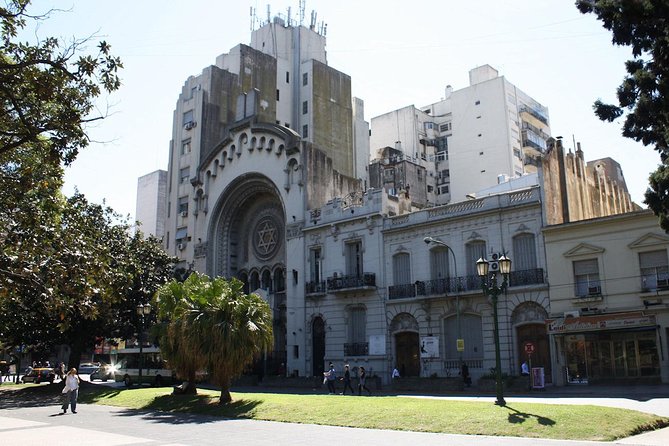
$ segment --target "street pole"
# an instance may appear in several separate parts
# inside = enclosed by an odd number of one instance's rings
[[[493,272],[491,278],[488,277],[489,267],[489,262],[481,257],[476,263],[477,271],[481,279],[481,287],[484,294],[491,297],[493,309],[494,330],[495,360],[496,399],[495,404],[501,406],[506,405],[503,395],[503,387],[501,365],[501,360],[498,319],[498,296],[506,291],[508,283],[508,275],[510,272],[511,260],[502,254],[498,260],[500,272],[502,273],[503,279],[501,286],[498,285],[497,276],[497,272]]]
[[[139,367],[138,382],[141,387],[142,381],[143,355],[143,344],[144,320],[145,316],[149,314],[151,310],[150,304],[144,304],[146,305],[139,304],[137,307],[137,313],[140,317],[140,328],[138,336],[139,344],[139,361],[138,365]]]

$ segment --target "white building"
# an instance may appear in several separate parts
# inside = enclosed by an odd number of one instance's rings
[[[420,108],[410,106],[373,118],[370,145],[373,155],[385,147],[401,147],[406,159],[411,159],[426,167],[433,182],[427,184],[428,204],[440,204],[464,200],[474,193],[510,178],[536,171],[532,159],[546,151],[546,140],[551,136],[547,109],[508,81],[489,65],[484,65],[470,71],[470,86],[457,90],[448,85],[443,100]]]
[[[167,175],[167,171],[163,170],[158,170],[138,178],[137,187],[137,195],[135,220],[139,223],[139,228],[143,233],[145,237],[153,235],[160,239],[165,235],[165,224],[167,200],[166,195]]]

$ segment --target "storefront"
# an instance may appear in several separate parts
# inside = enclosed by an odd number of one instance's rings
[[[557,380],[569,384],[583,384],[607,382],[660,382],[660,365],[657,327],[655,315],[645,315],[641,312],[561,318],[547,320],[547,331],[550,336],[555,338],[558,356],[557,361],[564,374],[564,380]]]

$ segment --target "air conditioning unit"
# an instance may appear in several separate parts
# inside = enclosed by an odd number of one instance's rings
[[[573,317],[579,317],[580,315],[580,311],[578,310],[574,310],[572,311],[565,311],[563,315],[564,318]]]
[[[489,272],[494,273],[496,273],[500,271],[499,264],[498,259],[499,261],[500,255],[499,253],[494,253],[492,254],[491,255],[491,259],[489,262]]]
[[[177,249],[180,251],[184,250],[186,246],[186,244],[184,243],[180,243],[177,245]]]
[[[183,211],[180,213],[181,217],[187,217],[188,215],[188,211]]]
[[[184,123],[184,129],[186,130],[190,130],[196,126],[196,122],[192,121],[191,121]]]

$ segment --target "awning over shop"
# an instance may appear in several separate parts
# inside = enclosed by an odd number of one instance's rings
[[[580,332],[610,330],[656,326],[656,320],[654,315],[645,315],[641,312],[631,312],[625,313],[587,316],[547,319],[547,334],[559,334]]]

